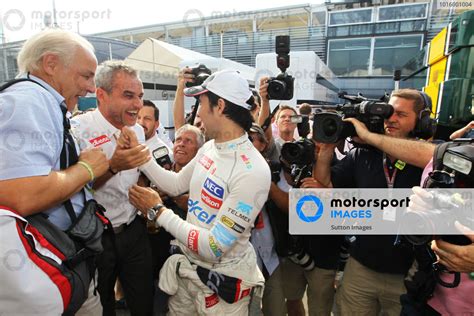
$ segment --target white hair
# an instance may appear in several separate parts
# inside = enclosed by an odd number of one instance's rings
[[[47,29],[29,38],[23,45],[18,55],[17,59],[19,70],[19,75],[39,70],[42,59],[46,54],[56,54],[66,66],[71,62],[78,48],[82,48],[94,55],[94,48],[91,43],[87,41],[84,37],[72,32],[59,29]]]
[[[176,131],[175,138],[176,139],[183,133],[188,131],[193,132],[196,136],[197,143],[199,149],[205,142],[205,137],[201,130],[195,126],[188,124],[186,124],[182,126]]]

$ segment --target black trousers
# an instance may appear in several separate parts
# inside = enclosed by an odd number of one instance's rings
[[[103,235],[102,240],[104,251],[97,259],[98,277],[98,289],[103,309],[103,315],[110,316],[115,316],[115,297],[114,288],[115,282],[118,276],[123,288],[126,300],[132,316],[152,315],[153,303],[153,278],[151,249],[145,223],[143,219],[137,216],[133,222],[121,232],[117,234],[108,233]]]

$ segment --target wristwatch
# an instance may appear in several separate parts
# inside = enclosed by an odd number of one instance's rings
[[[156,219],[158,214],[165,206],[162,204],[158,204],[152,207],[153,208],[148,209],[147,214],[147,219],[150,221],[154,222]]]

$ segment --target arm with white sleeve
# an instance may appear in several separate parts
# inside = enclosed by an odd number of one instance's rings
[[[163,209],[156,222],[164,228],[178,240],[206,260],[216,262],[240,240],[248,240],[250,236],[250,231],[256,218],[267,199],[270,185],[270,173],[268,169],[266,176],[243,173],[233,179],[229,189],[230,193],[224,201],[210,227],[201,227],[190,223],[182,219],[170,209]],[[143,188],[134,187],[130,192],[130,202],[140,209],[146,209],[160,202],[159,197],[150,190]]]
[[[184,168],[177,173],[167,170],[163,168],[157,163],[155,159],[151,159],[146,163],[139,167],[139,170],[144,173],[151,182],[155,185],[162,191],[173,197],[180,195],[189,191],[189,187],[191,178],[193,173],[197,157],[200,156],[199,152]]]

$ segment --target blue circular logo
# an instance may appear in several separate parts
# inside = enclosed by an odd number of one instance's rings
[[[306,222],[314,222],[318,220],[322,216],[323,212],[323,205],[320,199],[313,195],[307,195],[299,199],[296,205],[296,209],[298,217],[302,220]],[[307,214],[309,213],[314,214],[314,215]]]

